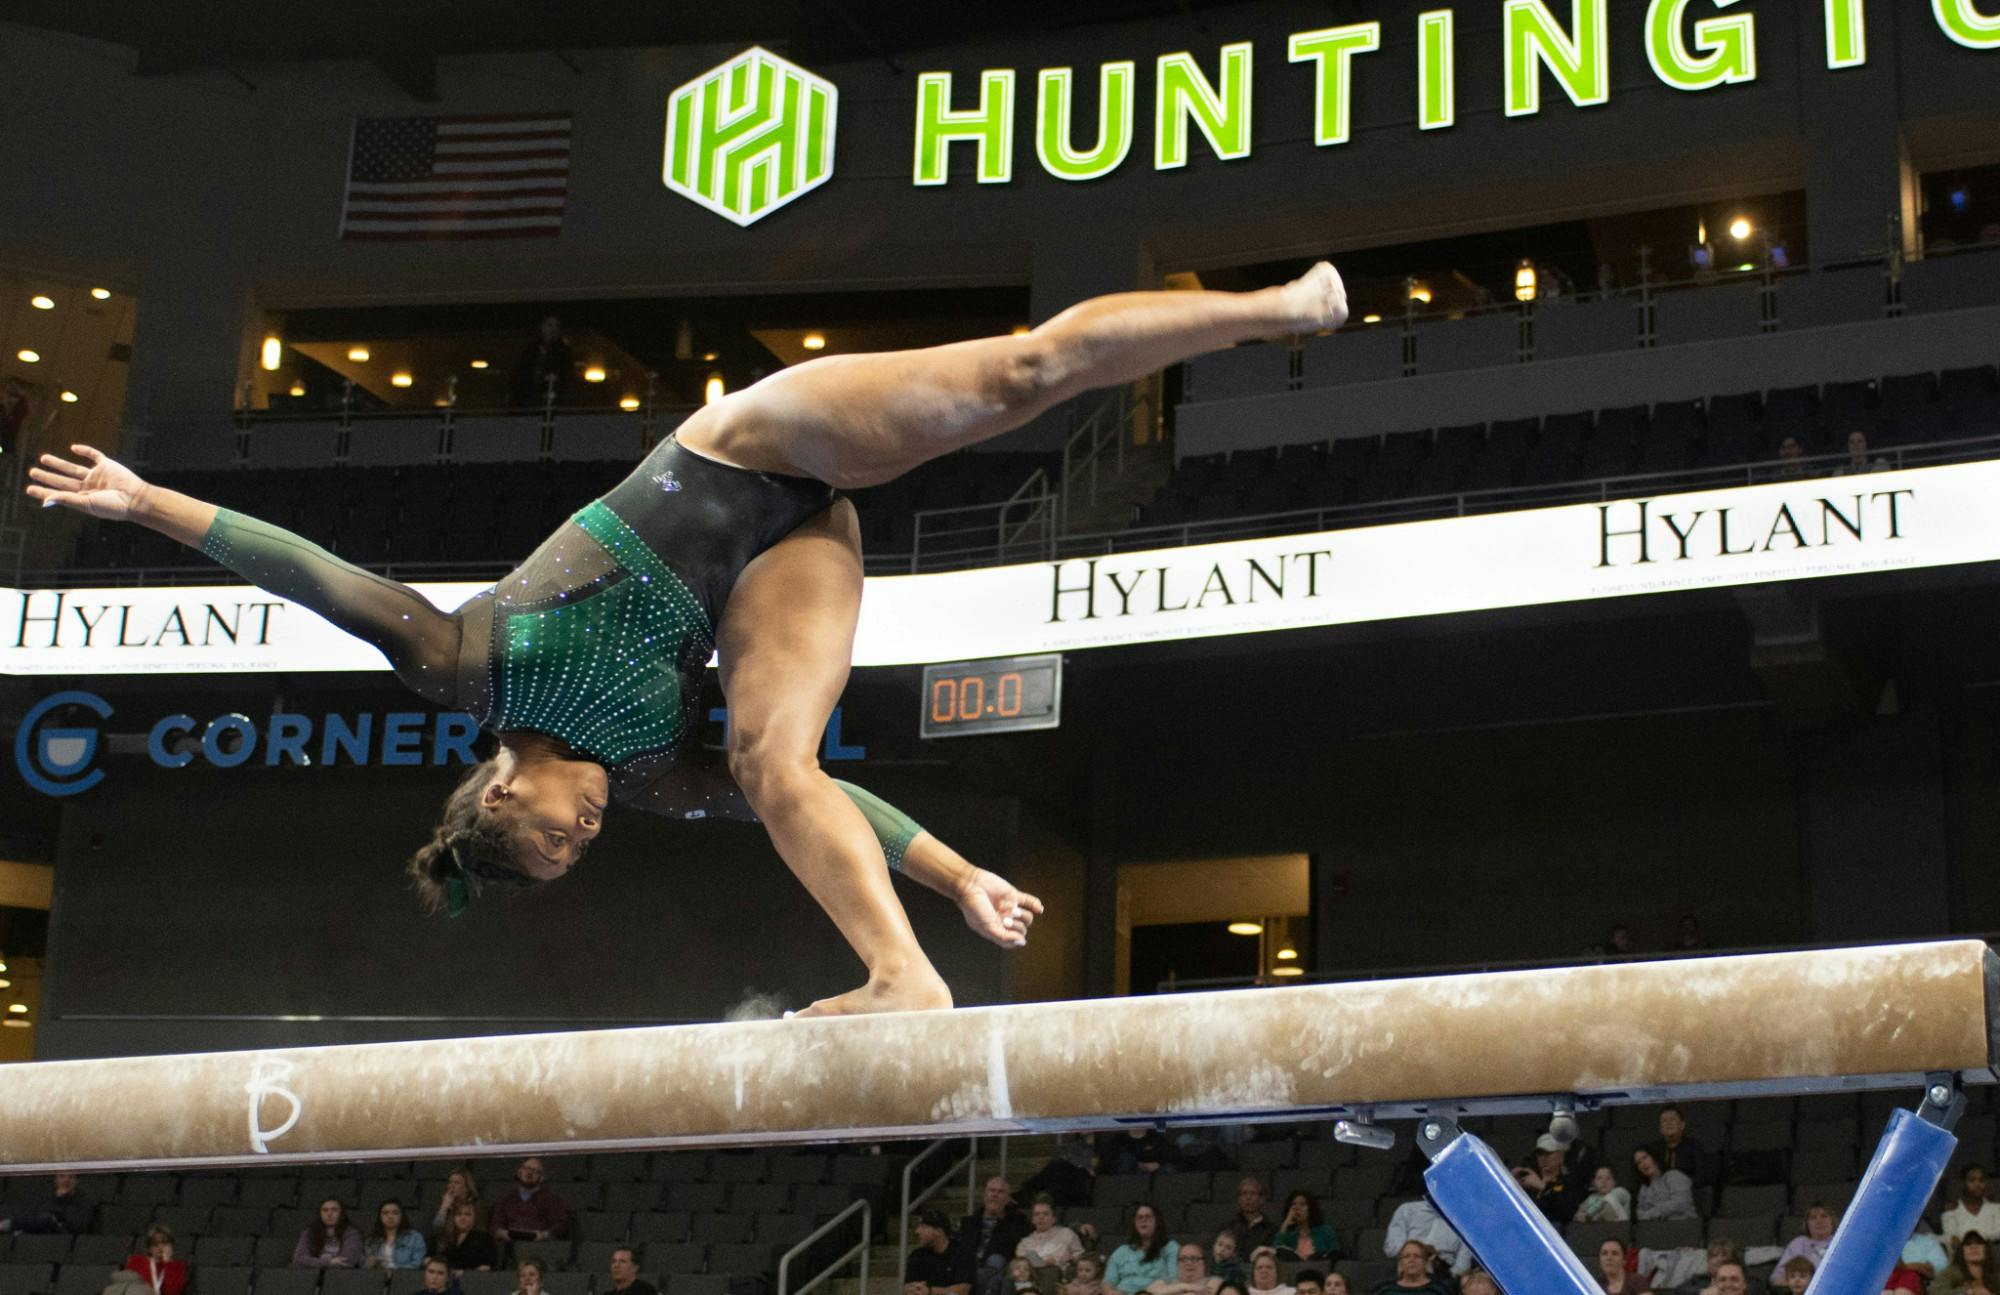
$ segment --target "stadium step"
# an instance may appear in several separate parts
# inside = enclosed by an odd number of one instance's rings
[[[1140,507],[1151,501],[1174,473],[1172,450],[1163,443],[1127,448],[1123,473],[1108,482],[1101,482],[1095,500],[1074,504],[1064,522],[1064,534],[1091,534],[1121,530],[1130,525]],[[1015,1138],[1016,1145],[1027,1139]]]

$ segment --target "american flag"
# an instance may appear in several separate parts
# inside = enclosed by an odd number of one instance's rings
[[[408,240],[553,236],[560,232],[567,191],[572,122],[569,114],[543,113],[476,116],[381,118],[358,118],[354,124],[340,238],[353,240]]]

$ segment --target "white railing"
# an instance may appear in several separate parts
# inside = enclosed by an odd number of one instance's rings
[[[1059,528],[1067,534],[1077,509],[1094,504],[1102,491],[1123,477],[1126,444],[1132,439],[1132,421],[1143,412],[1154,409],[1158,378],[1116,389],[1110,397],[1087,415],[1064,443],[1059,486]]]
[[[865,1197],[856,1201],[794,1245],[780,1259],[777,1271],[776,1295],[805,1295],[830,1279],[834,1273],[858,1256],[860,1267],[860,1295],[867,1295],[870,1266],[870,1251],[873,1239],[872,1207]],[[859,1242],[829,1262],[827,1266],[808,1279],[794,1292],[789,1284],[791,1263],[813,1244],[859,1211],[861,1217],[861,1236]]]
[[[914,531],[907,569],[913,572],[962,566],[968,558],[995,555],[1006,561],[1035,561],[1050,556],[1056,536],[1056,502],[1047,473],[1039,468],[1011,495],[1002,502],[920,510],[914,516]]]

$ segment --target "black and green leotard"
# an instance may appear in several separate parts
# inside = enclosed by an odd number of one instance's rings
[[[201,546],[206,554],[262,587],[301,603],[382,650],[404,683],[431,701],[467,710],[493,732],[534,730],[605,766],[615,803],[673,817],[755,817],[725,773],[691,749],[701,713],[701,684],[730,591],[749,562],[834,501],[833,489],[812,479],[749,471],[704,458],[669,437],[611,492],[587,505],[494,587],[447,614],[403,585],[353,566],[288,532],[222,509]],[[876,828],[893,867],[920,828],[873,796],[842,784]]]

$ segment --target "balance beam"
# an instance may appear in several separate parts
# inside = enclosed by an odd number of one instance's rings
[[[163,1167],[438,1157],[450,1155],[793,1143],[1112,1127],[1128,1122],[1216,1122],[1548,1110],[1552,1097],[1598,1104],[1921,1085],[1927,1073],[1955,1072],[1966,1082],[1993,1082],[2000,964],[1981,941],[1961,941],[984,1008],[850,1019],[765,1021],[262,1051],[34,1063],[0,1067],[0,1164],[15,1169]]]

